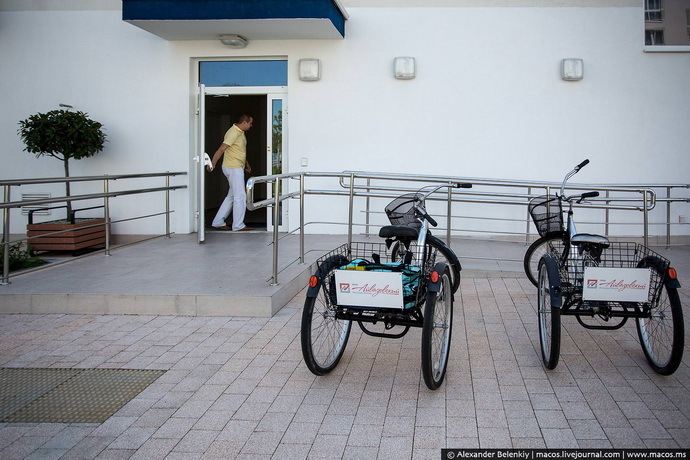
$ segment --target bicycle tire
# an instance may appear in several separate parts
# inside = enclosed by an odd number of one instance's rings
[[[523,261],[524,270],[529,280],[534,286],[538,286],[538,272],[540,260],[544,254],[555,252],[559,254],[563,254],[564,245],[563,238],[565,233],[561,232],[555,232],[540,238],[533,242],[526,251]]]
[[[646,359],[653,370],[662,375],[671,375],[676,371],[682,360],[684,345],[684,325],[681,302],[677,289],[673,287],[665,280],[660,292],[651,309],[651,317],[647,318],[638,317],[636,321],[638,336]],[[648,257],[639,262],[638,267],[650,267],[654,270],[659,270],[655,257]]]
[[[306,365],[311,372],[316,375],[325,375],[334,369],[341,359],[347,344],[352,324],[350,320],[342,320],[335,318],[335,312],[336,306],[332,300],[335,294],[331,290],[331,282],[334,278],[334,270],[348,262],[344,256],[336,255],[325,260],[314,275],[320,280],[316,295],[306,296],[301,323],[301,345],[303,357]]]
[[[452,333],[453,299],[449,268],[446,264],[441,277],[441,285],[438,292],[431,292],[427,294],[422,332],[422,340],[421,361],[423,378],[427,387],[432,390],[439,388],[445,377],[450,348]]]
[[[538,292],[537,307],[539,331],[540,347],[542,358],[544,365],[547,369],[553,369],[557,366],[559,359],[561,335],[561,327],[560,308],[552,305],[551,298],[550,285],[546,261],[544,256],[539,264],[538,279]]]
[[[451,248],[438,238],[428,233],[426,240],[426,245],[436,250],[436,258],[435,262],[442,262],[447,264],[450,269],[451,284],[453,293],[457,292],[460,285],[460,277],[461,265],[457,256]],[[398,240],[391,248],[391,261],[395,262],[403,257],[405,252],[403,249],[401,252],[401,244]],[[432,252],[427,249],[424,253],[428,256]],[[444,259],[439,259],[439,252]]]

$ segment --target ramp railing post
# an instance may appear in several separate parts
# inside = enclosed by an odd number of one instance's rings
[[[648,197],[650,190],[642,190],[643,196],[643,208],[644,240],[644,245],[648,247],[649,245],[649,209],[647,204]]]
[[[9,253],[10,245],[9,238],[10,216],[10,208],[3,208],[3,236],[2,240],[3,250],[3,269],[2,278],[0,281],[0,285],[5,285],[9,284]],[[10,202],[10,185],[4,185],[4,202]]]
[[[451,245],[451,230],[452,224],[451,220],[452,216],[452,202],[453,188],[448,186],[447,191],[448,198],[447,199],[447,221],[446,238],[446,242],[450,248]]]
[[[169,176],[170,171],[166,171],[165,182],[166,189],[165,194],[165,233],[167,238],[171,238],[170,227],[170,189],[169,191],[170,183],[170,174]]]
[[[106,177],[104,180],[104,202],[105,234],[105,255],[110,257],[110,229],[109,206],[109,199],[108,195],[109,191],[109,179]]]
[[[350,176],[349,204],[348,229],[348,248],[351,248],[352,244],[353,234],[353,216],[354,194],[354,183],[355,177],[353,172]]]
[[[272,276],[273,280],[271,284],[273,286],[278,285],[278,243],[279,245],[278,233],[280,213],[280,202],[279,197],[280,179],[276,178],[273,183],[273,260],[273,272]]]
[[[305,265],[305,243],[304,239],[305,235],[304,231],[305,219],[305,209],[304,205],[305,191],[305,176],[303,172],[300,176],[300,193],[299,197],[300,209],[300,265]]]

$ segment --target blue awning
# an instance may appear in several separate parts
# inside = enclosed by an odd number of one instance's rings
[[[342,39],[345,35],[345,21],[348,15],[338,0],[122,0],[123,20],[167,40],[193,40],[218,39],[220,35],[237,34],[249,40],[301,39]]]

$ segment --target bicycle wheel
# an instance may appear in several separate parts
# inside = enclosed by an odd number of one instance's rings
[[[303,310],[301,328],[301,344],[304,361],[310,371],[316,375],[323,375],[333,370],[337,365],[342,356],[348,341],[351,328],[351,321],[337,319],[336,317],[334,269],[347,263],[347,259],[342,256],[332,256],[324,261],[320,266],[315,275],[319,280],[320,284],[316,287],[317,292],[307,296]]]
[[[421,361],[423,378],[427,387],[432,390],[439,388],[445,376],[450,347],[452,331],[453,299],[450,275],[450,270],[446,265],[441,276],[441,284],[438,292],[429,292],[427,296],[422,333],[422,342]],[[440,264],[436,266],[440,269]]]
[[[554,252],[562,254],[564,249],[563,236],[563,232],[553,233],[538,239],[530,245],[525,254],[523,264],[525,273],[534,286],[538,286],[538,275],[539,263],[543,255]]]
[[[681,302],[676,288],[665,282],[656,300],[652,305],[650,318],[636,318],[638,334],[643,351],[648,362],[654,371],[662,375],[669,375],[675,372],[681,363],[684,345],[684,326]],[[654,258],[645,258],[638,266],[655,268]]]
[[[460,277],[461,265],[454,251],[438,238],[428,233],[426,240],[427,248],[425,252],[425,257],[430,257],[430,255],[435,254],[435,263],[440,262],[448,265],[450,269],[450,275],[452,291],[454,294],[460,286]],[[402,259],[406,253],[404,247],[400,242],[396,242],[391,249],[391,261],[395,262]],[[415,241],[410,244],[410,249],[415,255]],[[413,264],[421,265],[416,262],[413,257]]]
[[[540,345],[543,363],[547,369],[554,369],[557,365],[559,360],[560,346],[560,333],[561,331],[560,308],[552,306],[549,279],[546,261],[543,257],[539,264],[538,277],[538,318]]]

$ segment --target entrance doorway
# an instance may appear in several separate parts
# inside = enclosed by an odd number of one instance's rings
[[[251,176],[261,176],[271,174],[270,168],[267,164],[266,147],[269,144],[267,140],[267,124],[271,120],[267,113],[267,95],[205,95],[205,127],[204,132],[205,146],[205,152],[212,156],[221,144],[226,131],[235,123],[240,115],[247,114],[253,117],[254,121],[252,128],[245,133],[247,140],[247,160],[252,168]],[[207,229],[211,229],[211,223],[221,203],[227,194],[228,190],[228,183],[221,169],[221,160],[213,171],[205,176],[205,200],[204,204],[205,225]],[[253,211],[246,210],[245,223],[252,228],[267,230],[267,214],[264,208]],[[266,198],[264,190],[256,190],[255,200],[262,200]],[[228,225],[232,225],[232,213],[227,219]]]
[[[204,153],[213,155],[223,141],[224,135],[242,113],[250,115],[255,119],[252,128],[245,133],[247,140],[247,158],[252,168],[252,176],[262,176],[283,173],[286,156],[284,137],[287,117],[287,60],[275,60],[199,61],[199,76],[197,113],[197,141],[193,159],[196,163],[196,174],[197,178],[195,223],[200,244],[205,238],[205,231],[210,225],[220,205],[227,194],[228,185],[219,163],[216,170],[207,173],[203,164]],[[245,213],[245,224],[258,229],[273,230],[273,214],[269,207]],[[266,183],[261,186],[253,191],[255,201],[264,201],[273,195]],[[287,210],[281,205],[279,221],[275,224],[280,228],[287,227]]]

